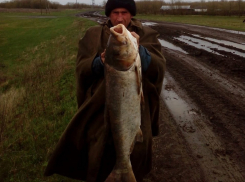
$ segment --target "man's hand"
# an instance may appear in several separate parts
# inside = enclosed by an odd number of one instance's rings
[[[100,56],[101,58],[102,63],[104,64],[105,58],[105,54],[106,50],[105,48],[104,52],[102,52]]]
[[[135,32],[131,32],[132,36],[136,38],[137,40],[138,48],[139,46],[139,40],[140,36],[136,33]]]

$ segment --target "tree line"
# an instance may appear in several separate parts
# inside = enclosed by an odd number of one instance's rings
[[[0,8],[22,8],[39,9],[47,9],[45,8],[54,9],[75,9],[92,8],[92,7],[97,8],[101,6],[94,6],[82,3],[68,3],[65,5],[63,5],[57,2],[52,2],[48,0],[10,0],[12,1],[7,1],[0,3]]]
[[[37,9],[46,8],[47,6],[51,9],[58,9],[59,7],[59,3],[47,1],[48,0],[10,0],[12,1],[7,1],[0,3],[0,7],[3,8],[24,8]]]

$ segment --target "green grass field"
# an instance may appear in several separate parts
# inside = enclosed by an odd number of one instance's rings
[[[0,119],[0,181],[28,182],[45,181],[72,181],[72,180],[56,175],[47,178],[43,177],[44,170],[47,164],[48,159],[52,152],[60,136],[75,113],[77,109],[75,94],[75,66],[79,40],[83,35],[86,29],[96,23],[80,18],[74,16],[75,12],[67,11],[52,13],[50,14],[56,18],[50,18],[44,14],[43,18],[36,18],[40,13],[0,13]]]
[[[44,15],[38,18],[41,12],[24,12],[0,13],[0,122],[0,181],[27,182],[55,182],[60,181],[64,182],[73,180],[60,176],[56,175],[47,178],[42,176],[49,158],[59,138],[76,111],[75,82],[75,70],[76,56],[78,48],[78,42],[88,28],[96,23],[82,18],[78,18],[73,15],[77,12],[71,10],[61,11],[53,12],[49,15]],[[220,22],[219,27],[245,31],[245,26],[242,27],[238,25],[238,18],[232,17],[221,17],[169,16],[148,16],[138,15],[137,18],[161,21],[169,21],[214,26],[215,22]],[[229,25],[225,21],[230,21]]]

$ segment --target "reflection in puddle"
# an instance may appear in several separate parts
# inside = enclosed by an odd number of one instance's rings
[[[225,32],[233,33],[234,34],[238,34],[245,35],[245,32],[232,30],[229,30],[217,28],[209,28],[212,29],[217,30]]]
[[[150,22],[143,22],[142,24],[146,26],[154,26],[158,25],[158,23]]]
[[[238,34],[245,35],[245,32],[241,31],[231,30],[223,29],[219,28],[209,27],[198,25],[191,25],[189,26],[202,27],[206,28],[220,31],[225,32],[231,33],[234,34]]]
[[[187,54],[189,53],[185,51],[179,47],[178,47],[171,43],[164,40],[158,39],[162,46],[170,49],[179,51],[183,53]]]
[[[209,119],[204,115],[201,112],[194,104],[189,105],[188,103],[192,103],[189,97],[183,93],[178,85],[168,72],[166,72],[164,80],[164,84],[165,88],[163,88],[162,93],[162,97],[170,112],[174,119],[175,124],[179,127],[183,138],[187,141],[187,145],[192,153],[192,155],[198,157],[197,161],[203,170],[203,174],[208,177],[208,181],[226,181],[223,174],[219,176],[216,172],[214,174],[214,169],[218,171],[224,171],[224,168],[227,172],[227,175],[231,176],[234,174],[238,174],[237,181],[244,181],[240,173],[236,173],[237,171],[241,171],[241,169],[227,157],[227,158],[222,155],[218,155],[217,151],[226,151],[223,144],[214,132],[212,127],[211,127]],[[174,88],[178,87],[177,92],[173,91],[173,86]],[[182,96],[185,100],[181,99]]]
[[[245,46],[242,44],[235,43],[230,41],[222,40],[218,40],[213,38],[203,37],[199,35],[196,34],[192,34],[193,36],[202,38],[207,40],[221,44],[223,44],[227,46],[231,46],[245,51]]]
[[[195,38],[188,36],[183,35],[181,36],[174,39],[176,39],[183,42],[200,49],[202,49],[215,54],[225,56],[212,49],[216,49],[220,51],[230,52],[230,53],[243,57],[245,57],[245,53],[240,52],[238,51],[223,47],[217,44],[216,44],[206,41],[196,38]]]
[[[163,88],[163,92],[164,100],[168,108],[177,122],[180,122],[193,120],[194,115],[196,114],[194,111],[187,102],[180,97],[171,87],[170,87],[167,88],[169,89]],[[168,79],[171,79],[167,74],[165,79],[164,77],[164,81],[163,86],[164,84],[166,88],[168,86],[169,82],[173,82]]]

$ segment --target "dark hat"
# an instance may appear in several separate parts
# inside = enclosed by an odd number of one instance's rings
[[[136,8],[135,1],[133,0],[108,0],[105,7],[105,13],[107,17],[111,15],[110,14],[113,9],[120,8],[124,8],[128,10],[131,14],[133,16],[137,15],[136,14]]]

